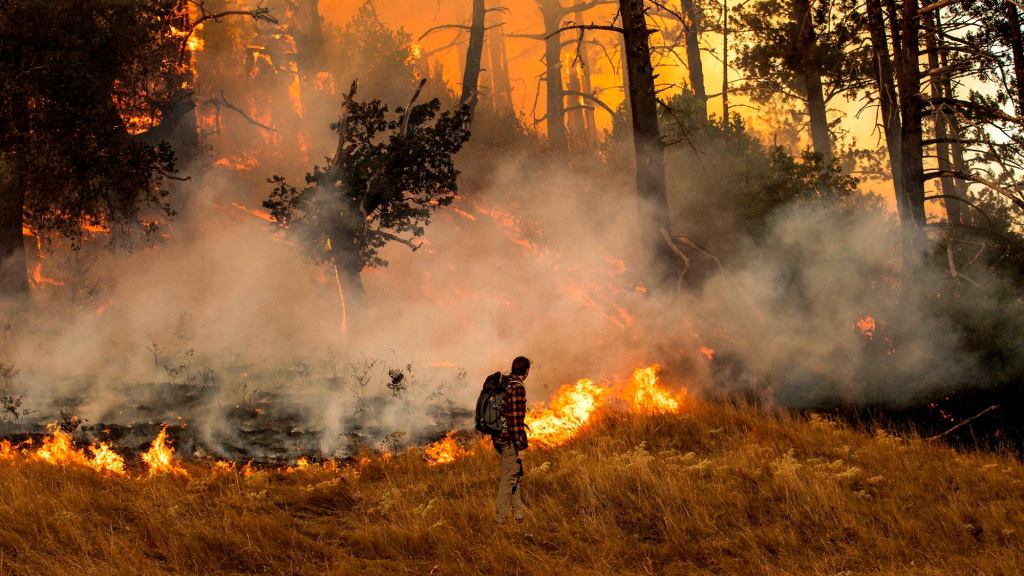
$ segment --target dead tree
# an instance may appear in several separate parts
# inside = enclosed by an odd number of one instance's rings
[[[707,118],[707,95],[704,80],[704,75],[699,43],[700,37],[703,27],[703,9],[697,4],[697,0],[681,0],[682,13],[686,20],[683,24],[689,83],[692,90],[700,105],[703,118]]]
[[[556,150],[563,151],[568,149],[568,140],[566,126],[566,108],[565,104],[566,92],[562,76],[562,49],[568,44],[561,39],[562,32],[575,28],[580,28],[579,24],[569,27],[562,27],[564,19],[570,14],[580,14],[598,5],[614,3],[615,0],[590,0],[566,7],[562,5],[560,0],[535,0],[542,15],[544,26],[544,34],[508,34],[511,37],[544,41],[545,60],[546,112],[544,116],[547,128],[549,145]]]
[[[564,10],[559,0],[537,0],[537,5],[542,14],[544,25],[544,35],[546,94],[546,110],[548,139],[551,146],[557,150],[563,150],[567,148],[567,139],[565,119],[564,90],[562,81],[561,56],[562,43],[558,31],[565,14]]]
[[[466,55],[466,62],[464,71],[460,101],[460,105],[468,107],[471,117],[479,99],[479,78],[481,67],[485,29],[486,8],[485,0],[473,0],[471,25],[469,31],[469,44]]]
[[[664,235],[672,230],[666,187],[664,158],[665,146],[660,133],[658,108],[659,102],[655,85],[649,38],[652,33],[646,22],[647,9],[644,0],[618,0],[620,25],[576,24],[560,28],[556,33],[568,30],[577,30],[582,33],[588,30],[612,31],[622,35],[626,65],[625,74],[628,85],[628,99],[631,115],[635,162],[635,181],[638,206],[639,242],[642,253],[644,275],[650,288],[656,290],[672,284],[677,272],[673,247],[664,241]]]
[[[659,129],[658,104],[649,41],[651,31],[646,24],[644,0],[619,0],[622,30],[626,48],[633,137],[635,151],[636,179],[641,247],[647,259],[647,277],[652,288],[659,288],[671,282],[674,263],[673,250],[663,241],[662,230],[671,230],[664,166],[664,146]]]
[[[487,40],[489,63],[488,70],[491,82],[491,98],[495,112],[499,114],[514,114],[514,107],[512,99],[512,92],[507,53],[506,52],[504,27],[492,26],[493,30]],[[488,11],[495,11],[499,9],[495,7]]]

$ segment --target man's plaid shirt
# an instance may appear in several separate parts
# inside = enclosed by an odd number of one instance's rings
[[[528,445],[525,422],[526,406],[526,394],[522,376],[509,376],[503,404],[503,416],[505,420],[505,426],[498,439],[498,443],[513,443],[518,451],[526,450]]]

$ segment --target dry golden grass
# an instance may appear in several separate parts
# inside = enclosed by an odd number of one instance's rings
[[[608,416],[566,447],[527,453],[525,492],[531,512],[525,526],[496,527],[491,520],[498,461],[492,450],[474,446],[475,454],[448,466],[427,467],[416,451],[338,472],[314,467],[296,473],[264,472],[245,478],[192,466],[193,479],[104,478],[91,471],[22,463],[0,463],[0,574],[560,574],[936,574],[1024,575],[1024,470],[1014,458],[987,454],[965,454],[918,440],[868,436],[824,421],[788,416],[769,418],[749,408],[702,405],[681,416]]]

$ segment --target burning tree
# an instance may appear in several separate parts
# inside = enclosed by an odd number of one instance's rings
[[[426,80],[423,80],[407,107],[395,109],[395,115],[389,119],[388,108],[378,100],[359,102],[354,100],[357,86],[355,81],[345,98],[341,118],[331,127],[339,133],[337,151],[326,167],[316,166],[305,176],[307,186],[299,190],[277,174],[270,179],[274,189],[264,204],[279,225],[298,236],[316,259],[329,261],[336,269],[344,317],[350,309],[357,309],[365,294],[359,273],[366,267],[386,266],[387,262],[378,253],[388,242],[399,242],[416,251],[420,246],[414,239],[422,235],[433,211],[452,202],[456,198],[458,172],[452,158],[468,140],[467,107],[442,113],[438,98],[422,104],[414,104]]]
[[[170,214],[161,183],[174,169],[174,156],[166,145],[154,146],[135,136],[159,122],[159,113],[181,88],[177,63],[180,43],[173,27],[183,19],[180,0],[152,0],[128,3],[93,0],[84,2],[19,0],[5,2],[0,13],[0,262],[0,289],[6,296],[24,296],[28,292],[23,231],[47,237],[81,238],[83,225],[102,224],[108,227],[133,221],[142,202],[154,205]]]

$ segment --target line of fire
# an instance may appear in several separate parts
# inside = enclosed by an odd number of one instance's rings
[[[1024,29],[1014,0],[0,0],[0,486],[0,574],[845,574],[1019,574],[1024,563],[1024,386]]]

